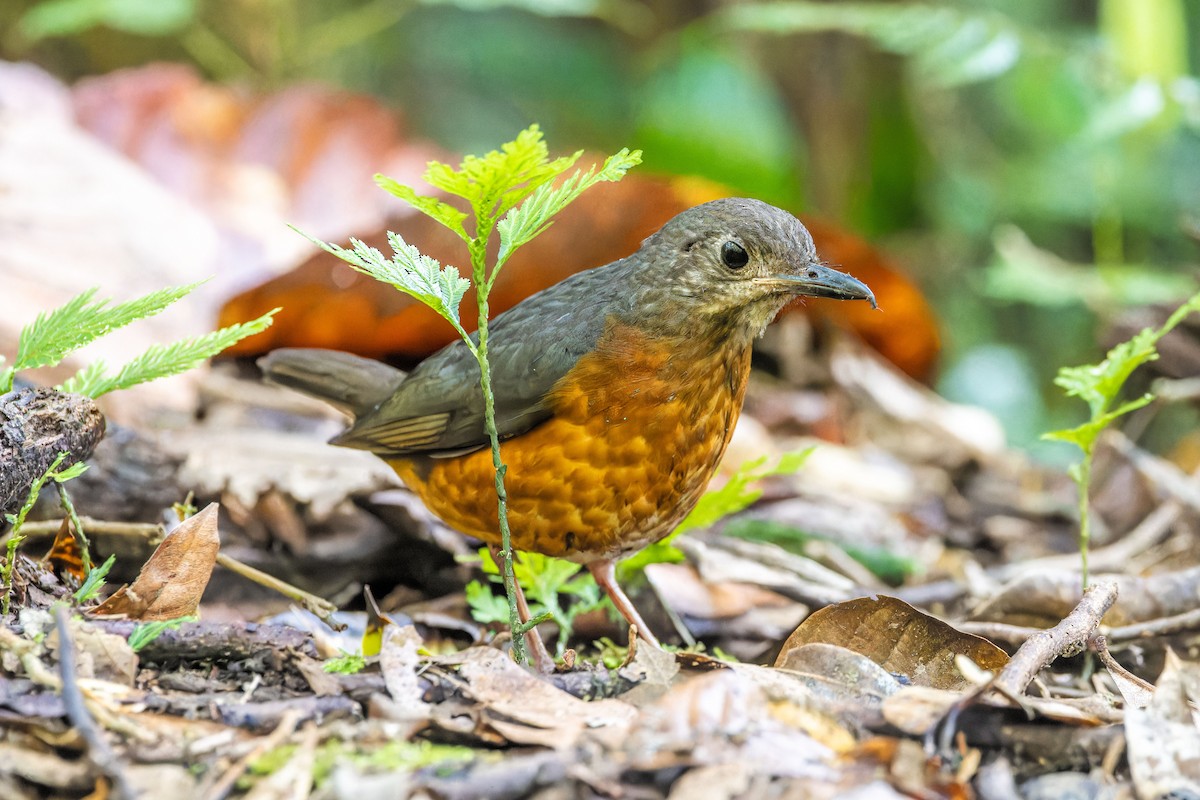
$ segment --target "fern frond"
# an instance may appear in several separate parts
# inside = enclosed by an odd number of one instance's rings
[[[11,369],[18,370],[55,365],[68,354],[112,331],[137,320],[157,314],[201,285],[202,281],[196,283],[163,289],[133,300],[111,306],[107,299],[93,300],[96,289],[89,289],[58,308],[41,314],[21,331],[17,354]]]
[[[181,373],[199,366],[202,362],[226,349],[242,339],[260,332],[271,324],[273,315],[280,309],[274,309],[258,319],[230,326],[219,330],[166,345],[155,344],[110,376],[102,363],[97,362],[84,369],[57,388],[63,391],[98,397],[110,391],[127,388],[156,379]]]

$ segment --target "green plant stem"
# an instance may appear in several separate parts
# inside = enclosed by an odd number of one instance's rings
[[[1089,490],[1092,467],[1092,450],[1086,450],[1078,466],[1076,477],[1078,488],[1078,511],[1080,519],[1079,546],[1081,559],[1082,589],[1086,590],[1088,586],[1089,571],[1088,566],[1088,551],[1090,540]]]
[[[7,544],[5,564],[0,569],[0,581],[4,585],[3,594],[0,598],[0,616],[7,616],[10,610],[13,585],[13,575],[18,547],[26,537],[20,531],[28,514],[33,507],[41,490],[47,481],[53,477],[60,464],[70,455],[65,451],[59,453],[47,470],[33,482],[29,490],[26,501],[16,515],[8,517],[12,527]]]
[[[480,380],[484,403],[484,415],[485,429],[490,441],[495,477],[495,486],[498,503],[498,524],[501,540],[499,565],[509,609],[509,623],[512,634],[512,648],[514,660],[521,664],[528,662],[523,636],[525,630],[518,611],[510,531],[507,513],[507,494],[504,480],[506,469],[501,456],[499,438],[495,418],[495,403],[491,383],[488,353],[488,321],[489,315],[488,292],[489,284],[486,273],[486,254],[487,242],[494,220],[480,218],[478,222],[477,235],[471,242],[469,247],[477,293],[479,326],[478,331],[479,340],[476,357],[480,367]]]
[[[86,537],[81,520],[63,483],[57,483],[57,487],[59,494],[61,506],[68,517],[73,535],[81,554],[81,560],[85,577],[92,572],[93,564],[90,557],[89,543]]]

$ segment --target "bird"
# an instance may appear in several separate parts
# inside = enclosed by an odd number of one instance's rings
[[[862,282],[821,262],[808,229],[792,214],[756,199],[725,197],[680,212],[627,257],[573,275],[533,295],[489,321],[490,365],[513,548],[582,563],[636,633],[653,647],[660,644],[615,579],[617,561],[670,534],[696,504],[720,462],[742,409],[750,368],[752,344],[785,305],[800,296],[865,301],[877,308],[873,292]],[[274,350],[258,362],[267,380],[322,399],[352,416],[353,424],[330,443],[370,451],[385,461],[432,512],[450,526],[495,547],[500,541],[494,467],[484,424],[484,404],[477,361],[464,342],[456,340],[405,372],[381,362],[338,351],[290,348]]]

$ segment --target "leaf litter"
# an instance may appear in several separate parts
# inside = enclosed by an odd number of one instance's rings
[[[1005,449],[995,419],[937,398],[855,343],[836,336],[810,364],[821,377],[801,386],[755,380],[727,465],[804,450],[815,427],[834,439],[794,474],[769,476],[752,508],[674,542],[685,562],[651,564],[642,593],[652,627],[703,643],[707,653],[669,654],[642,647],[624,664],[621,635],[602,611],[576,619],[574,669],[544,678],[515,667],[490,628],[470,620],[462,591],[472,571],[450,555],[470,552],[381,473],[330,468],[339,455],[319,444],[331,422],[324,412],[283,413],[289,401],[218,370],[201,387],[205,416],[152,437],[138,430],[112,431],[96,453],[114,466],[103,474],[149,474],[181,499],[189,487],[221,507],[171,533],[151,556],[146,523],[159,519],[165,507],[93,469],[75,498],[76,507],[114,509],[91,534],[98,551],[121,552],[120,565],[145,565],[107,605],[127,619],[102,619],[94,606],[69,615],[50,610],[70,594],[71,575],[22,558],[14,575],[24,606],[0,628],[0,796],[16,798],[111,796],[348,798],[459,797],[1050,797],[1103,789],[1143,798],[1200,794],[1198,526],[1195,475],[1112,432],[1098,441],[1090,593],[1080,594],[1071,482]],[[352,675],[325,671],[331,659],[359,649],[360,641],[296,623],[284,601],[213,565],[231,550],[344,603],[366,583],[389,589],[381,651]],[[135,631],[152,621],[168,622],[137,650],[128,643]],[[166,471],[152,457],[175,443]],[[61,526],[56,520],[44,530],[46,545]],[[136,421],[136,406],[115,416]]]

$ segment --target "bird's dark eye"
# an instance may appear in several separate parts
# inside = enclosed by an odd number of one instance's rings
[[[739,243],[732,241],[727,241],[722,245],[721,252],[721,257],[724,264],[731,269],[739,269],[745,266],[749,260],[749,256],[746,250]]]

